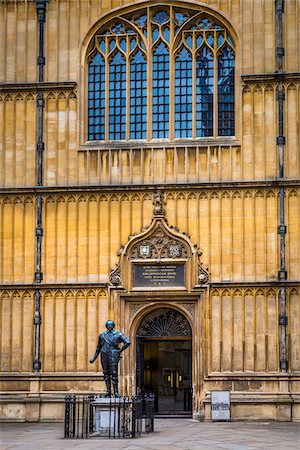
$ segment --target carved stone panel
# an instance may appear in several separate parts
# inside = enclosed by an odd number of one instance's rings
[[[179,240],[175,239],[171,237],[160,227],[155,230],[155,232],[145,240],[137,243],[132,247],[131,254],[131,259],[141,259],[139,258],[148,259],[157,259],[166,258],[171,259],[184,258],[188,258],[188,250],[186,246]]]
[[[174,309],[163,308],[159,308],[148,315],[141,324],[137,332],[137,336],[142,337],[162,337],[191,336],[192,334],[190,325],[188,321],[183,314],[178,311]]]
[[[129,306],[129,315],[130,321],[138,311],[144,307],[148,305],[148,303],[146,302],[141,303],[141,302],[139,303],[130,303]]]
[[[189,235],[175,227],[169,226],[165,214],[163,196],[161,192],[156,194],[154,200],[154,209],[152,222],[148,228],[143,228],[140,232],[130,235],[126,244],[122,245],[118,253],[119,259],[118,267],[111,271],[109,278],[110,284],[117,288],[129,291],[133,289],[142,290],[153,289],[177,289],[190,291],[208,284],[210,274],[200,261],[201,252],[196,245],[192,243]]]
[[[195,315],[195,303],[189,302],[191,303],[181,303],[181,305],[193,318]]]

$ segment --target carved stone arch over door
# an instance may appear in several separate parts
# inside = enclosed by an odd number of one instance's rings
[[[135,291],[169,289],[181,290],[190,292],[207,285],[209,280],[209,274],[207,269],[202,263],[200,258],[202,254],[198,246],[192,243],[188,234],[184,232],[180,232],[178,228],[169,225],[166,216],[162,194],[158,193],[154,195],[153,219],[149,227],[143,229],[138,233],[131,235],[127,243],[121,247],[118,253],[119,257],[119,264],[110,272],[109,283],[116,288],[121,288],[128,292]]]
[[[137,337],[166,337],[191,336],[192,332],[189,322],[183,314],[177,310],[164,307],[156,309],[144,317],[137,331]]]

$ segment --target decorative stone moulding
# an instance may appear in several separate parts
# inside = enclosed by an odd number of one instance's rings
[[[172,337],[181,336],[191,336],[192,334],[190,325],[188,321],[184,315],[180,312],[176,310],[167,308],[159,308],[154,311],[147,316],[145,321],[143,321],[137,331],[137,337],[159,337],[174,336]]]
[[[149,227],[141,229],[141,233],[130,235],[127,243],[121,247],[118,253],[119,262],[109,275],[109,283],[116,288],[121,288],[127,291],[142,290],[166,290],[170,289],[190,291],[207,285],[209,281],[209,272],[200,259],[202,254],[198,247],[192,243],[187,233],[180,232],[178,228],[170,226],[167,221],[164,205],[163,195],[159,192],[154,195],[154,205],[152,222]]]
[[[121,280],[120,267],[118,264],[115,269],[112,270],[109,276],[109,283],[114,286],[117,287],[121,286]]]

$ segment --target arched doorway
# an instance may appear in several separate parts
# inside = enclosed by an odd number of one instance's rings
[[[192,333],[190,325],[185,316],[177,310],[168,308],[159,308],[146,315],[138,328],[136,338],[136,359],[137,363],[136,378],[137,390],[142,393],[155,393],[156,398],[155,409],[156,414],[167,415],[191,415],[192,411]]]

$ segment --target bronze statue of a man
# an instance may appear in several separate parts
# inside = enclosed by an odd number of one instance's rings
[[[100,352],[101,354],[101,362],[103,370],[104,378],[106,385],[106,392],[105,397],[111,397],[111,380],[113,385],[114,396],[118,398],[121,397],[118,391],[118,365],[120,358],[120,353],[124,351],[130,344],[130,342],[122,333],[115,330],[115,324],[112,320],[108,320],[105,325],[107,330],[99,335],[97,348],[93,357],[90,361],[92,364],[96,359]],[[123,346],[119,349],[119,344],[123,342]]]

